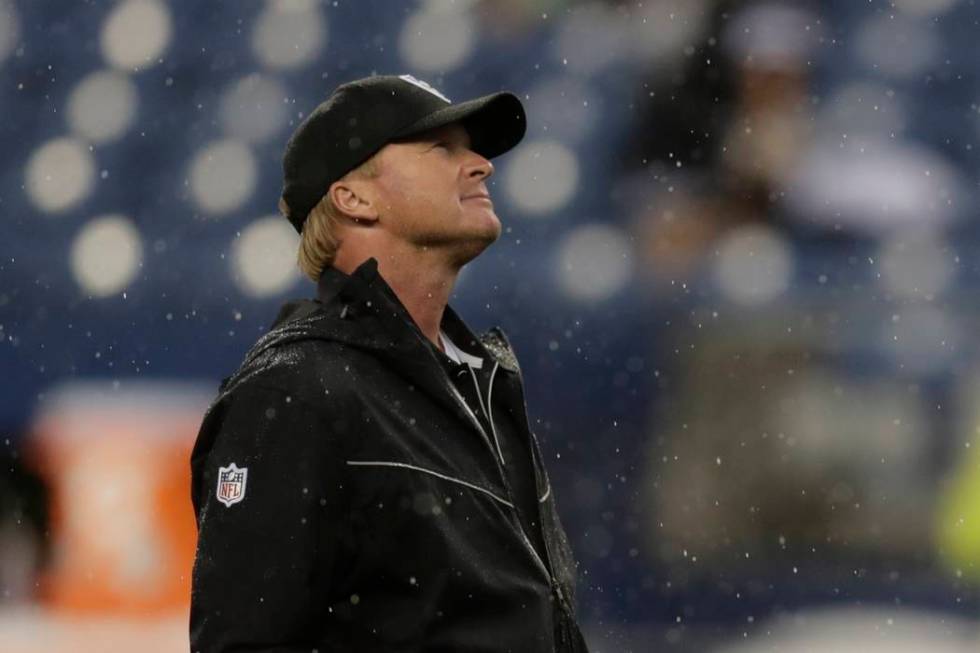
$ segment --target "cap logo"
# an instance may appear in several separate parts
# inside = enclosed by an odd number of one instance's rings
[[[239,468],[233,461],[228,467],[219,467],[216,494],[219,501],[228,507],[243,500],[245,495],[247,476],[248,471],[246,467]]]
[[[406,75],[400,75],[399,78],[438,97],[447,103],[451,104],[451,100],[426,82],[420,80],[410,75],[404,74]]]

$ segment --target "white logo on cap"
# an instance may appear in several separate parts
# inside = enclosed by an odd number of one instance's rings
[[[426,82],[420,80],[410,75],[404,74],[406,75],[400,75],[399,78],[438,97],[447,103],[451,103],[451,100]]]

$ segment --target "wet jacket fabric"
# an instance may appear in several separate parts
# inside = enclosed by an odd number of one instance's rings
[[[329,267],[320,280],[317,299],[287,303],[272,329],[256,343],[237,372],[225,381],[204,418],[192,456],[192,496],[198,527],[198,546],[193,573],[190,635],[192,652],[310,652],[369,651],[586,652],[575,614],[575,564],[537,443],[528,423],[521,372],[505,334],[496,327],[477,338],[448,306],[441,328],[460,348],[485,360],[475,388],[486,409],[477,415],[450,376],[441,352],[424,337],[370,259],[349,276]],[[534,476],[518,501],[510,480],[521,441]],[[527,500],[529,486],[537,500]]]

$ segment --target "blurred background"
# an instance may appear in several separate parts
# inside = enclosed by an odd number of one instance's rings
[[[411,73],[457,100],[508,88],[521,96],[530,116],[522,145],[498,160],[491,188],[505,231],[500,241],[463,271],[452,304],[476,330],[502,324],[522,359],[531,417],[546,454],[562,515],[580,563],[579,612],[595,652],[966,652],[980,649],[980,347],[970,334],[980,327],[980,198],[977,193],[980,127],[980,11],[972,0],[434,0],[0,1],[0,234],[0,648],[4,651],[185,651],[189,575],[195,532],[190,503],[188,457],[204,408],[286,299],[314,293],[295,265],[296,234],[276,213],[283,145],[294,127],[336,84],[373,73]]]

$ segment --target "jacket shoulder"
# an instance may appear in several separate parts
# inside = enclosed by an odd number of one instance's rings
[[[249,357],[240,369],[222,385],[222,393],[233,394],[245,388],[265,387],[287,390],[299,399],[315,403],[329,393],[339,398],[348,384],[343,383],[343,373],[349,366],[352,355],[349,346],[336,341],[309,338],[276,343]]]

